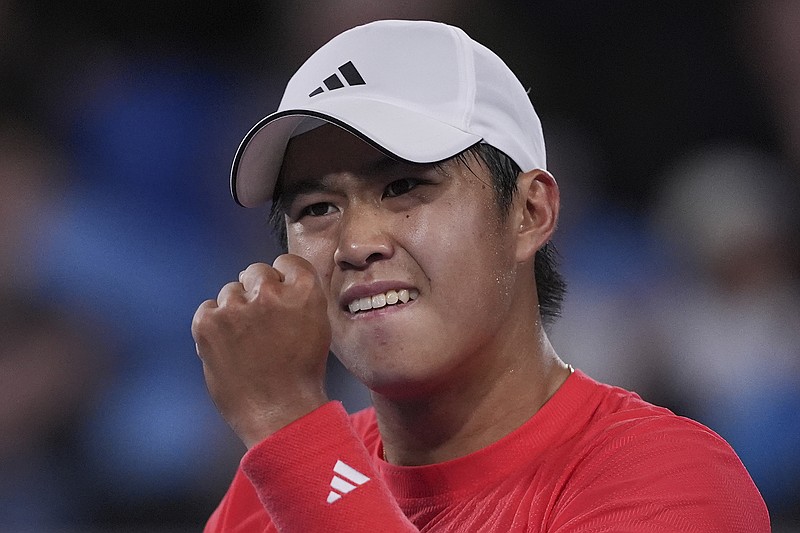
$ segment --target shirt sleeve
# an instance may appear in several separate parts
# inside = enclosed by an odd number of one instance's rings
[[[549,531],[561,533],[624,531],[634,533],[677,532],[730,533],[770,533],[768,510],[755,485],[736,454],[723,439],[707,428],[687,419],[673,417],[671,421],[655,420],[644,421],[598,444],[591,453],[576,460],[566,474],[571,480],[564,492],[558,495],[559,503]]]
[[[352,427],[347,414],[340,402],[330,402],[270,436],[247,452],[241,461],[241,468],[255,489],[258,499],[278,531],[307,533],[336,531],[361,532],[384,531],[388,533],[417,531],[401,510],[385,484],[377,473],[361,440]]]

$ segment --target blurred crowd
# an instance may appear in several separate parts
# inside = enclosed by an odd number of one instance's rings
[[[541,2],[470,0],[243,2],[54,2],[0,0],[0,515],[0,531],[197,531],[223,494],[244,449],[217,414],[207,394],[189,328],[195,308],[253,261],[271,261],[279,251],[269,233],[265,211],[238,209],[229,197],[227,179],[232,154],[249,126],[276,107],[287,78],[312,51],[343,29],[378,18],[427,18],[456,24],[504,57],[526,86],[543,121],[550,169],[562,189],[562,216],[555,241],[569,288],[562,316],[550,336],[563,359],[598,379],[634,390],[646,399],[703,422],[726,438],[740,455],[767,502],[776,532],[800,531],[800,85],[800,3],[791,0],[740,2],[669,0],[663,2],[551,0]],[[352,411],[368,404],[366,392],[332,358],[328,391]]]

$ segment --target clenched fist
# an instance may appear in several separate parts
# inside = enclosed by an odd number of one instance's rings
[[[203,366],[207,387],[220,413],[245,444],[249,448],[284,426],[327,402],[324,386],[326,360],[331,340],[331,329],[327,314],[327,302],[314,268],[306,261],[298,256],[288,254],[277,257],[272,266],[261,263],[252,264],[239,275],[239,281],[225,284],[216,299],[203,302],[194,315],[192,331]]]

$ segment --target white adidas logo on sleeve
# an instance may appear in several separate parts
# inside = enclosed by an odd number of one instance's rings
[[[335,474],[330,482],[331,490],[328,495],[326,503],[331,504],[341,499],[343,495],[348,493],[371,479],[338,459],[333,469]]]

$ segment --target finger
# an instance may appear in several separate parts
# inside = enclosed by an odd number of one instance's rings
[[[217,309],[217,300],[206,300],[197,309],[193,317],[191,325],[191,332],[196,344],[196,349],[199,356],[201,347],[198,345],[203,342],[203,336],[207,328],[209,318],[215,309]]]
[[[245,291],[251,291],[263,282],[277,282],[279,283],[283,281],[283,276],[274,268],[264,263],[254,263],[249,266],[239,274],[239,281],[242,285]]]
[[[244,294],[245,290],[241,282],[230,282],[223,286],[218,295],[217,300],[217,305],[221,307],[224,306],[233,301],[239,301],[244,300]]]
[[[281,274],[285,282],[293,285],[299,277],[311,274],[314,278],[318,277],[315,268],[306,260],[298,255],[290,254],[284,254],[277,257],[273,263],[273,268]]]

